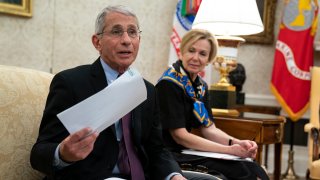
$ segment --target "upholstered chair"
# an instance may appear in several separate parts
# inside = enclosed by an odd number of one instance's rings
[[[29,162],[31,149],[36,140],[38,134],[38,130],[50,84],[53,75],[51,74],[35,70],[10,66],[6,66],[0,65],[0,179],[7,180],[33,180],[42,179],[43,175],[32,169]]]
[[[320,179],[320,174],[319,143],[319,118],[320,96],[320,67],[313,67],[311,71],[311,84],[310,105],[310,123],[306,124],[304,128],[305,132],[308,132],[308,163],[307,178],[314,179]]]

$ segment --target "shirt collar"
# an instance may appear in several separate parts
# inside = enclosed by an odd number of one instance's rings
[[[100,57],[100,61],[102,65],[107,81],[108,84],[110,85],[113,81],[117,79],[119,73],[113,69]]]

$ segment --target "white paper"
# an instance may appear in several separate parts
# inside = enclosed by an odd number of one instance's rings
[[[73,106],[58,114],[58,117],[69,132],[71,134],[77,131],[86,127],[90,127],[94,131],[101,132],[106,128],[113,124],[141,103],[147,98],[147,93],[144,81],[138,71],[133,69],[129,69],[122,75],[111,84],[99,92],[93,95]]]
[[[185,154],[195,155],[214,158],[220,159],[231,160],[243,160],[252,161],[252,159],[250,158],[241,158],[241,157],[228,154],[218,153],[210,152],[200,151],[189,149],[185,149],[187,150],[182,150],[182,153]]]

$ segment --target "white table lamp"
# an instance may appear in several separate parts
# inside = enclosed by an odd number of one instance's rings
[[[264,27],[260,17],[257,5],[255,0],[202,0],[200,7],[193,22],[192,29],[203,29],[207,30],[217,37],[219,44],[218,55],[216,59],[213,63],[214,67],[220,71],[221,79],[216,85],[221,86],[230,87],[231,86],[228,81],[228,76],[229,72],[236,68],[237,62],[236,63],[237,55],[237,49],[240,43],[246,41],[242,38],[236,36],[245,35],[249,35],[258,33],[263,31]]]

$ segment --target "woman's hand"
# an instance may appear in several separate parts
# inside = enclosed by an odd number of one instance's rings
[[[178,175],[174,175],[170,180],[185,180],[187,179],[180,174],[176,174]]]
[[[256,142],[248,140],[234,140],[233,145],[230,147],[235,149],[232,150],[236,150],[240,151],[235,153],[238,153],[234,155],[236,155],[245,158],[251,158],[255,159],[257,152],[258,147],[256,143]]]
[[[239,144],[249,152],[249,156],[248,157],[255,159],[257,152],[258,147],[256,143],[256,142],[248,140],[240,140],[240,143]]]

